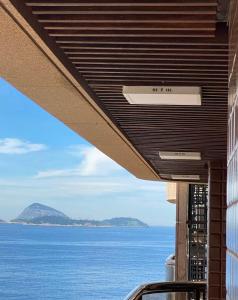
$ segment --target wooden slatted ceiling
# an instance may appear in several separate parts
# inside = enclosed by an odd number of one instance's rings
[[[95,99],[138,150],[160,175],[171,174],[188,174],[201,175],[201,181],[207,180],[207,174],[206,163],[210,160],[224,158],[226,154],[227,66],[227,31],[225,23],[217,23],[216,18],[218,7],[217,0],[119,0],[96,0],[92,1],[80,0],[66,1],[62,0],[40,1],[27,0],[24,7],[30,12],[50,38],[65,55],[65,61],[70,62],[80,74],[94,95]],[[202,86],[202,107],[190,107],[135,105],[129,105],[122,94],[122,85],[171,85]],[[191,162],[171,161],[160,161],[158,154],[158,150],[169,151],[198,151],[202,153],[202,161]]]

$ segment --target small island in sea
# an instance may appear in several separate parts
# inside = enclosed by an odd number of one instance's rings
[[[124,217],[120,217],[102,220],[103,221],[93,220],[80,220],[72,219],[63,213],[55,209],[45,205],[38,203],[33,203],[22,211],[22,213],[16,218],[9,222],[12,223],[24,224],[35,225],[41,225],[64,226],[73,226],[96,227],[148,227],[148,225],[141,221],[135,218]]]

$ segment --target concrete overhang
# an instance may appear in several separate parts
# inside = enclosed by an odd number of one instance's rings
[[[215,0],[207,1],[188,0],[185,6],[177,1],[168,2],[164,1],[149,3],[145,0],[133,5],[133,11],[130,3],[111,0],[101,2],[83,1],[0,0],[1,9],[0,52],[1,57],[0,74],[22,92],[114,160],[136,176],[143,179],[185,182],[188,181],[207,182],[208,176],[207,167],[210,161],[225,159],[227,151],[228,39],[228,29],[225,15],[226,1]],[[129,104],[123,93],[123,86],[178,87],[198,87],[201,91],[201,105],[171,105]],[[200,153],[200,159],[168,159],[160,157],[159,152]]]
[[[160,180],[159,176],[128,140],[96,104],[79,83],[65,67],[38,35],[9,1],[2,0],[0,8],[0,55],[1,59],[0,68],[0,76],[4,78],[20,91],[48,112],[60,120],[67,126],[76,132],[134,175],[139,178],[149,180]]]

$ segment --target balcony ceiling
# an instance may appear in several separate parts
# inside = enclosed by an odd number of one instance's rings
[[[38,0],[14,1],[13,4],[61,61],[71,72],[93,99],[162,179],[169,179],[168,174],[185,175],[200,175],[202,183],[207,180],[207,166],[208,160],[226,159],[228,59],[226,15],[226,1],[206,0],[103,0],[88,1],[84,0],[54,0],[48,1]],[[182,106],[129,105],[122,93],[122,85],[152,85],[198,86],[202,88],[202,107]],[[202,161],[176,161],[160,160],[158,153],[160,151],[177,151],[202,152]]]

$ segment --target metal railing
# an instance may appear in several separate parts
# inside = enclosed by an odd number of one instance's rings
[[[189,184],[189,196],[188,219],[188,241],[189,259],[188,264],[189,270],[188,275],[188,279],[194,281],[206,280],[207,266],[207,209],[208,193],[208,189],[207,185],[195,184]]]
[[[206,300],[206,282],[162,282],[160,283],[154,283],[144,284],[138,287],[127,296],[124,300],[160,300],[164,300],[171,299],[171,295],[176,298],[179,294],[179,299],[190,300]]]

